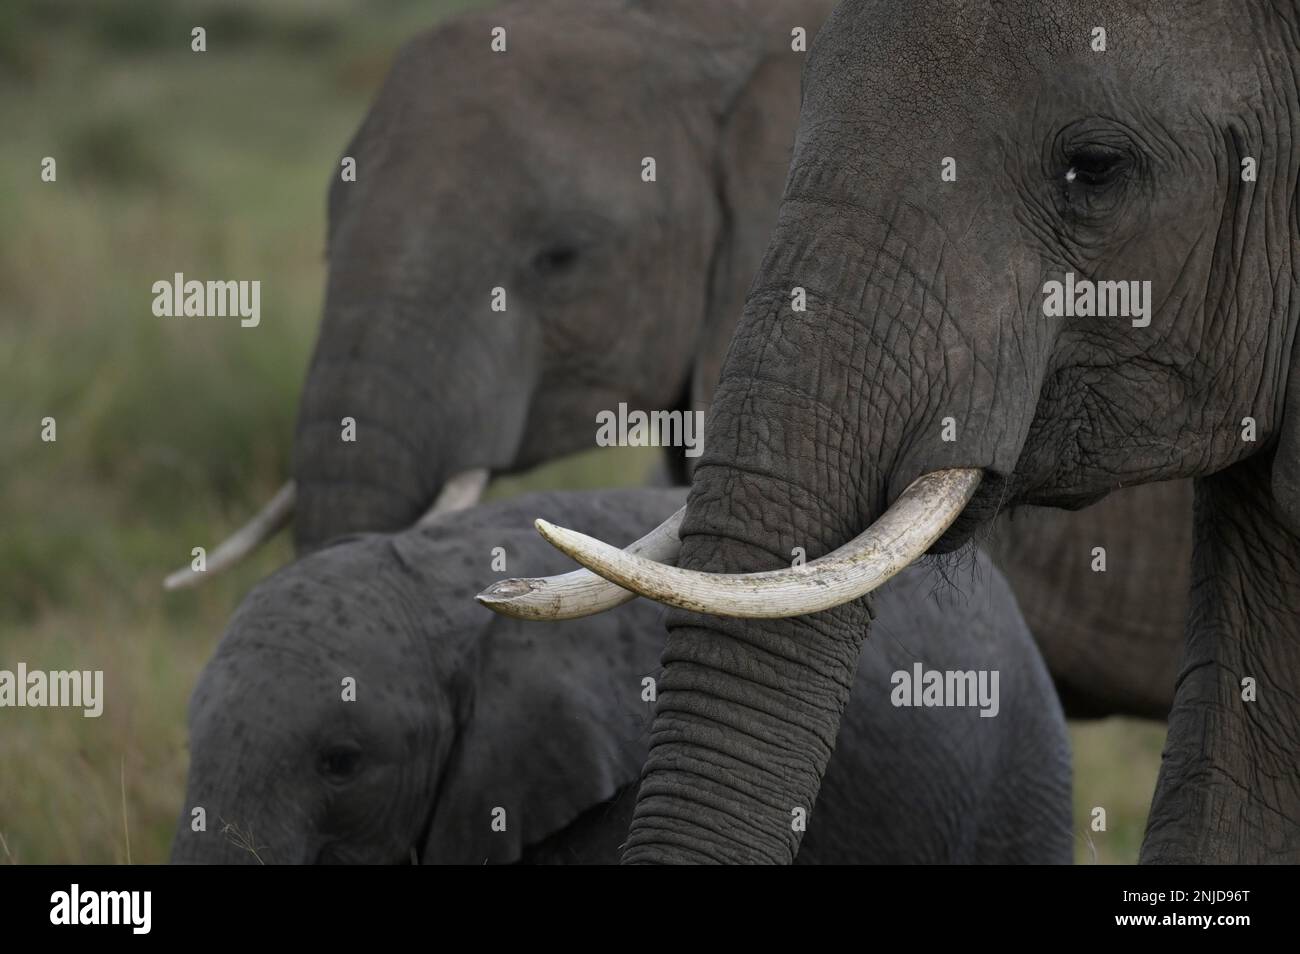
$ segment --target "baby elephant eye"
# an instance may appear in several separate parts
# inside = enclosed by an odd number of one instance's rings
[[[578,262],[581,253],[576,246],[568,245],[560,245],[545,249],[537,254],[534,258],[532,264],[534,270],[542,276],[553,276],[563,274],[571,270]]]
[[[345,780],[354,777],[360,770],[362,763],[362,753],[359,747],[352,745],[335,745],[320,751],[318,763],[320,773],[333,780]]]

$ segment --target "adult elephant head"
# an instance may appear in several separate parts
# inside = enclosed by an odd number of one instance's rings
[[[1300,716],[1295,697],[1300,665],[1300,373],[1294,348],[1297,328],[1300,11],[1294,3],[1059,2],[1047,13],[1030,4],[847,0],[833,13],[810,54],[795,149],[779,218],[722,372],[681,532],[680,570],[624,559],[590,541],[542,526],[572,553],[614,581],[683,608],[671,614],[657,717],[626,857],[630,861],[789,861],[800,836],[787,824],[792,806],[811,806],[830,752],[870,617],[861,594],[921,550],[954,551],[1008,503],[1079,507],[1125,484],[1198,477],[1191,621],[1160,780],[1142,857],[1150,862],[1300,860]],[[787,564],[793,547],[827,555],[865,529],[865,539],[816,564],[749,577]],[[1138,282],[1138,286],[1098,285],[1111,314],[1084,299],[1087,282]],[[1077,317],[1047,317],[1066,287]],[[753,616],[809,615],[758,622],[697,612]],[[791,309],[797,289],[806,294],[806,313]]]
[[[333,176],[329,191],[328,279],[323,321],[301,398],[293,458],[294,483],[235,544],[221,551],[219,566],[241,555],[293,512],[296,544],[307,551],[344,532],[397,530],[415,522],[456,474],[515,471],[595,444],[597,413],[627,406],[647,410],[705,409],[744,297],[774,222],[796,122],[805,44],[833,6],[833,0],[696,4],[682,0],[554,0],[543,4],[519,2],[450,21],[405,45]],[[197,579],[182,572],[172,585]]]

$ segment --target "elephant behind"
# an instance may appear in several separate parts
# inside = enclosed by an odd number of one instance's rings
[[[683,491],[643,490],[585,494],[540,494],[473,508],[399,535],[365,535],[327,545],[258,585],[239,608],[193,693],[190,715],[191,770],[172,854],[176,862],[495,863],[617,862],[647,751],[663,641],[662,609],[638,600],[611,613],[549,627],[496,617],[473,602],[472,594],[506,571],[552,572],[566,562],[526,527],[525,515],[538,512],[620,539],[636,537],[683,500]],[[1069,749],[1063,718],[1047,674],[1005,583],[983,556],[943,569],[918,567],[905,572],[881,597],[875,637],[857,672],[854,693],[819,802],[780,808],[792,827],[808,826],[800,863],[923,862],[1068,862],[1071,858]],[[895,706],[897,673],[912,674],[916,665],[927,671],[997,671],[996,708]],[[728,834],[744,838],[743,818]]]
[[[345,532],[399,530],[415,522],[456,475],[481,470],[503,474],[594,445],[596,415],[625,403],[635,409],[705,410],[776,214],[790,157],[806,48],[834,4],[829,0],[655,0],[631,5],[601,0],[544,0],[457,17],[407,43],[345,153],[358,161],[356,182],[333,173],[329,193],[329,274],[325,314],[300,406],[295,446],[295,538],[304,553]],[[1133,560],[1185,568],[1190,564],[1190,487],[1183,485],[1156,492],[1128,491],[1079,516],[1021,519],[991,538],[1072,715],[1167,715],[1185,615],[1184,575],[1143,577],[1122,573],[1123,553],[1109,576],[1085,570],[1092,546],[1120,535]],[[1128,538],[1134,512],[1165,532]],[[506,51],[491,49],[492,29],[505,28]],[[656,181],[642,180],[645,157],[656,159]],[[683,479],[689,462],[676,449],[673,469]],[[342,440],[344,419],[355,421],[355,441]],[[491,310],[495,289],[503,291],[505,311]]]
[[[706,408],[732,328],[772,224],[790,154],[803,54],[792,49],[794,29],[813,34],[833,5],[832,0],[757,2],[530,0],[456,17],[406,43],[345,153],[357,160],[356,182],[334,175],[329,189],[328,278],[321,328],[301,397],[293,454],[297,497],[293,528],[300,553],[348,531],[401,531],[426,511],[449,480],[466,471],[511,472],[596,445],[598,413],[619,409],[690,412]],[[356,421],[356,440],[341,440],[343,418]]]
[[[1172,706],[1190,599],[1192,535],[1192,482],[1183,480],[1127,487],[1080,511],[1022,506],[996,521],[981,543],[1013,586],[1021,609],[1048,666],[1067,714],[1073,719],[1125,715],[1165,720]]]

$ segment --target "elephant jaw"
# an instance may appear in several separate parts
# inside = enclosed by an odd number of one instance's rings
[[[601,612],[641,595],[671,606],[719,616],[742,618],[783,618],[817,612],[850,602],[876,589],[926,552],[957,519],[980,485],[982,470],[965,468],[930,472],[915,480],[870,527],[842,547],[808,564],[779,570],[744,574],[713,574],[673,567],[680,544],[677,535],[685,509],[623,551],[587,536],[537,520],[536,527],[547,540],[592,572],[577,571],[557,577],[500,581],[478,596],[479,601],[500,614],[527,619],[567,619]]]
[[[190,566],[176,570],[165,578],[163,586],[166,591],[194,586],[242,562],[289,524],[297,503],[296,481],[288,480],[254,517],[214,548],[206,561],[205,569],[200,571]],[[429,526],[444,515],[466,509],[478,503],[490,477],[490,472],[484,468],[475,468],[455,474],[444,485],[427,512],[417,521],[416,526]]]

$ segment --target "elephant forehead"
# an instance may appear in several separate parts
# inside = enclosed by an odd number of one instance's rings
[[[626,12],[603,0],[583,0],[582,4],[564,2],[541,5],[516,4],[487,13],[459,17],[406,43],[396,60],[385,92],[403,91],[412,107],[441,103],[478,103],[493,111],[521,96],[538,104],[568,94],[568,99],[578,98],[584,108],[616,107],[639,89],[646,90],[655,78],[646,74],[641,85],[616,81],[618,75],[638,76],[657,47],[632,28],[633,22]],[[592,88],[597,76],[604,88],[619,89],[619,96],[603,96]],[[492,49],[494,39],[505,44],[505,50]]]
[[[848,0],[837,9],[810,54],[807,110],[813,115],[856,115],[870,102],[873,88],[907,89],[909,95],[888,101],[888,112],[905,120],[940,115],[947,122],[959,122],[969,114],[973,93],[1004,99],[1038,95],[1042,77],[1075,73],[1091,65],[1107,69],[1137,61],[1167,62],[1170,50],[1209,49],[1222,40],[1225,8],[1222,1],[1196,5],[1194,10],[1157,0],[1063,0],[1051,4],[1005,3],[994,0]],[[1093,48],[1096,30],[1105,30],[1108,53],[1103,59]]]
[[[319,637],[327,628],[309,621],[287,617],[263,616],[243,618],[232,624],[204,674],[196,699],[202,697],[205,689],[216,689],[213,694],[229,699],[236,697],[272,699],[293,695],[299,705],[308,706],[313,699],[340,699],[344,679],[378,681],[377,674],[391,668],[377,665],[375,657],[383,654],[362,652],[363,641],[348,645],[339,640]]]
[[[309,556],[286,568],[257,587],[246,599],[233,620],[245,627],[258,620],[286,631],[283,635],[294,637],[302,627],[327,626],[339,629],[377,631],[381,621],[391,618],[389,599],[377,584],[383,579],[384,562],[372,546],[349,546],[345,548],[331,548]]]
[[[419,634],[440,622],[436,610],[417,610],[414,585],[390,555],[387,536],[342,543],[319,551],[283,569],[250,593],[232,618],[218,651],[218,657],[268,654],[284,667],[293,662],[378,670],[426,665],[420,650]]]
[[[438,680],[431,676],[415,651],[386,654],[360,642],[345,649],[305,643],[295,621],[263,620],[242,630],[222,645],[199,679],[190,709],[192,725],[199,736],[221,736],[234,745],[303,747],[317,745],[326,737],[354,735],[375,744],[377,734],[385,744],[409,744],[447,705]]]

